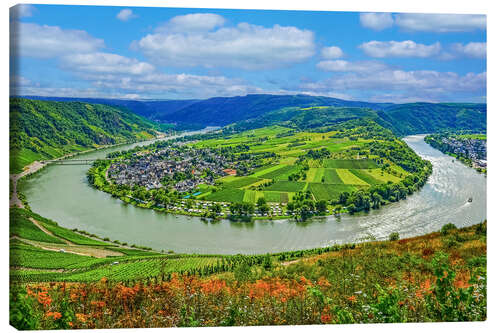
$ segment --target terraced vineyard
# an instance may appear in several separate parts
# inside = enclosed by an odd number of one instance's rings
[[[98,281],[104,277],[110,280],[116,281],[139,280],[177,272],[195,272],[214,271],[216,265],[219,270],[223,256],[203,256],[164,254],[156,252],[118,246],[112,243],[93,239],[59,226],[53,221],[44,218],[27,210],[18,208],[11,208],[11,218],[15,218],[15,223],[11,223],[10,260],[11,271],[10,276],[12,281],[21,282],[52,281],[64,281],[87,282]],[[91,254],[99,254],[98,258]]]

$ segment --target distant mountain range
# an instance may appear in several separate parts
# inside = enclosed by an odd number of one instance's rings
[[[77,101],[115,106],[126,108],[136,114],[161,123],[176,124],[178,128],[199,128],[209,126],[224,126],[230,124],[243,122],[268,125],[295,119],[309,119],[313,115],[308,113],[321,114],[321,121],[327,119],[331,121],[349,119],[369,116],[398,135],[406,135],[420,133],[429,133],[444,129],[465,129],[477,131],[486,131],[486,104],[477,103],[408,103],[404,104],[384,103],[374,103],[359,101],[351,101],[328,97],[304,95],[285,95],[251,94],[246,96],[226,97],[217,97],[201,100],[133,100],[90,98],[23,96],[29,99],[57,101]],[[307,110],[308,107],[325,106],[329,108]],[[317,121],[319,127],[321,122]]]

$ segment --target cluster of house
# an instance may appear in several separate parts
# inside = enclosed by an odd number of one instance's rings
[[[448,145],[452,153],[459,155],[463,155],[471,159],[475,167],[483,168],[487,168],[487,144],[486,140],[472,139],[458,139],[453,137],[451,138],[443,138],[442,142]]]
[[[167,148],[148,153],[142,152],[134,153],[132,158],[119,161],[112,163],[108,170],[108,177],[114,181],[117,185],[127,185],[131,186],[136,185],[143,186],[148,190],[164,186],[166,180],[170,180],[173,188],[179,192],[186,192],[191,191],[201,184],[213,185],[217,177],[226,175],[234,171],[234,162],[227,162],[224,156],[220,156],[210,149],[198,149],[190,148],[180,149],[176,147],[167,147]],[[183,175],[174,180],[175,175]]]

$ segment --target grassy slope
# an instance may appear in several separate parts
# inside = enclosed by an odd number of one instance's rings
[[[42,160],[56,158],[66,154],[85,150],[99,146],[141,139],[153,138],[156,125],[130,112],[113,107],[96,104],[87,104],[79,102],[57,102],[30,100],[18,98],[10,98],[10,173],[20,173],[23,167],[36,160]]]
[[[30,294],[18,287],[14,287],[11,312],[24,306],[32,312],[21,311],[19,316],[31,316],[30,328],[40,329],[63,328],[70,320],[75,328],[194,326],[217,326],[323,324],[459,321],[481,321],[486,319],[486,223],[478,225],[445,233],[437,232],[405,240],[361,243],[354,246],[338,247],[322,254],[311,255],[305,251],[277,254],[262,263],[253,263],[250,256],[246,262],[227,272],[206,277],[192,276],[176,276],[158,283],[112,283],[92,283],[76,285],[72,288],[63,288],[61,284],[29,284]],[[122,270],[131,269],[138,264],[131,262],[107,271],[113,279]],[[67,314],[59,321],[45,319],[47,311]],[[48,306],[37,301],[44,290],[51,301]],[[25,275],[32,277],[59,273],[32,271]],[[144,266],[158,274],[153,259]],[[71,294],[77,295],[76,301],[64,302]],[[26,321],[19,320],[17,326],[26,325]],[[83,279],[94,273],[81,273]],[[128,311],[121,311],[125,301]],[[75,318],[75,313],[80,313],[80,320]],[[78,298],[84,290],[86,297]],[[96,272],[93,281],[101,275]],[[30,302],[19,303],[24,298]]]

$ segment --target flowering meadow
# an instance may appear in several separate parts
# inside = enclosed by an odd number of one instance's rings
[[[414,238],[390,241],[361,243],[353,247],[292,260],[280,260],[280,256],[272,256],[272,260],[253,265],[243,262],[232,270],[207,275],[191,274],[173,274],[152,279],[122,282],[116,282],[105,278],[93,283],[65,282],[11,283],[10,304],[10,324],[19,329],[63,329],[194,326],[293,325],[351,323],[464,321],[481,321],[486,319],[486,222],[459,230],[448,224],[439,232]]]

